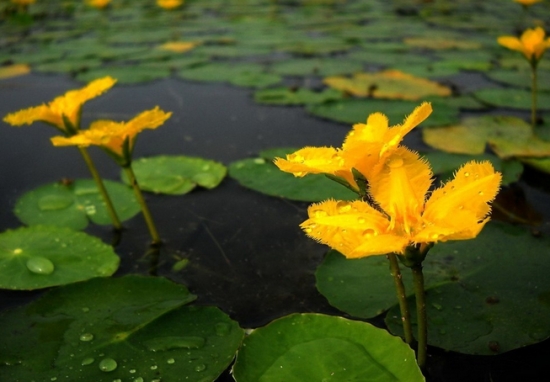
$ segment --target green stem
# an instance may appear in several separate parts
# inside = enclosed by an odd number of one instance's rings
[[[161,242],[161,240],[153,220],[150,212],[146,204],[134,173],[131,166],[123,167],[133,188],[136,198],[141,207],[142,212],[150,233],[152,238],[152,245],[159,245]]]
[[[391,252],[387,257],[390,263],[390,270],[393,277],[396,289],[400,308],[401,316],[405,339],[406,343],[411,344],[413,340],[412,329],[410,317],[410,313],[408,308],[408,304],[406,298],[406,293],[404,285],[402,280],[402,276],[396,254]]]
[[[418,333],[417,338],[418,342],[417,359],[418,366],[422,369],[425,367],[427,352],[427,325],[426,304],[424,286],[424,278],[421,263],[413,266],[411,268],[413,275],[414,290],[416,299],[417,321],[417,325]]]
[[[79,150],[90,171],[99,191],[101,194],[106,205],[107,211],[113,223],[114,228],[117,230],[121,230],[122,226],[117,214],[115,210],[112,202],[108,194],[102,179],[99,174],[90,156],[87,151],[84,147],[79,147]]]
[[[536,126],[536,119],[537,97],[537,74],[536,65],[531,65],[532,73],[531,78],[532,76],[532,97],[531,118],[531,123],[533,132]]]

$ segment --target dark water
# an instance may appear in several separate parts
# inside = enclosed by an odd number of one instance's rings
[[[292,202],[270,197],[243,188],[228,177],[219,187],[210,191],[198,190],[181,197],[147,195],[148,203],[164,242],[157,259],[148,252],[149,235],[140,214],[125,223],[126,228],[116,249],[122,260],[118,275],[133,273],[147,274],[155,264],[155,273],[186,285],[198,296],[197,304],[215,304],[246,328],[262,326],[275,318],[294,312],[316,312],[338,314],[315,289],[314,271],[327,249],[304,236],[297,226],[305,217],[307,204]],[[199,84],[170,79],[137,86],[116,86],[104,95],[85,104],[83,116],[83,126],[98,118],[125,120],[142,111],[157,106],[174,113],[165,125],[154,131],[145,131],[138,139],[134,157],[165,154],[199,156],[228,164],[232,161],[252,156],[262,149],[285,146],[340,145],[350,127],[308,116],[302,108],[260,106],[254,103],[251,91],[220,85]],[[2,191],[0,195],[0,230],[15,228],[21,226],[11,211],[17,198],[23,193],[40,185],[64,178],[89,178],[88,172],[76,148],[53,148],[48,139],[57,132],[50,127],[38,124],[17,128],[3,124],[0,143],[0,176]],[[550,345],[546,342],[493,357],[468,356],[430,349],[429,367],[432,381],[535,381],[545,368]],[[29,75],[0,82],[0,115],[48,101],[70,89],[82,86],[63,76]],[[549,197],[541,174],[532,171],[525,173],[522,185],[528,199],[542,211],[546,222],[550,221]],[[91,149],[91,153],[100,172],[107,179],[118,179],[119,168],[102,151]],[[42,293],[0,291],[1,308],[26,303]],[[110,243],[114,237],[109,227],[91,226],[86,231]],[[407,138],[406,144],[415,149],[424,149],[417,131]],[[177,272],[170,270],[179,258],[191,260],[184,270]],[[233,380],[227,372],[219,381]]]

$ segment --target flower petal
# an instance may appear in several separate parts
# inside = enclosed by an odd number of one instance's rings
[[[280,158],[275,158],[274,163],[280,170],[291,173],[297,177],[302,177],[308,174],[316,174],[323,173],[336,175],[337,171],[344,170],[344,160],[340,156],[339,150],[329,147],[306,147],[286,156],[286,159]],[[351,168],[349,170],[351,177]]]
[[[346,256],[355,258],[366,256],[373,253],[368,251],[358,250],[366,243],[373,238],[386,234],[389,222],[384,215],[363,201],[355,201],[351,202],[328,200],[320,203],[311,205],[308,209],[309,219],[302,223],[301,227],[310,237],[339,251]],[[375,254],[384,254],[392,251],[393,247],[384,249],[377,246],[381,251]]]
[[[432,172],[429,164],[416,153],[400,146],[386,161],[383,168],[375,177],[368,179],[370,187],[369,191],[372,197],[385,212],[390,216],[392,220],[391,229],[402,229],[404,233],[409,234],[413,231],[413,227],[421,220],[421,216],[424,206],[425,196],[432,182]]]
[[[524,50],[523,45],[519,39],[513,36],[502,36],[497,39],[498,43],[503,46],[509,49],[518,51],[523,52]]]

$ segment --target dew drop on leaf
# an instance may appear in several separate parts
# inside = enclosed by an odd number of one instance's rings
[[[206,365],[204,364],[198,364],[200,365],[195,366],[194,370],[198,372],[202,372],[202,371],[206,370]]]
[[[104,372],[109,372],[114,371],[117,367],[117,363],[114,359],[110,358],[106,358],[102,360],[101,360],[98,366],[99,366],[99,369]]]
[[[134,379],[133,382],[144,382],[144,379],[142,377],[138,377]]]
[[[94,358],[88,357],[90,358],[84,358],[86,359],[82,360],[81,365],[84,366],[92,364],[94,362]]]
[[[168,365],[169,364],[173,364],[175,363],[175,359],[173,358],[171,358],[167,360]]]
[[[198,349],[203,347],[205,343],[205,339],[201,337],[192,336],[186,337],[168,336],[170,337],[163,337],[150,340],[143,342],[149,351],[164,351],[168,350],[181,348],[194,349]]]
[[[61,210],[66,208],[73,204],[73,200],[72,197],[64,195],[46,195],[39,199],[38,204],[38,208],[42,211],[48,211]]]
[[[229,325],[229,324],[221,322],[222,323],[217,323],[215,326],[215,331],[217,335],[221,337],[224,336],[228,335],[231,329]]]
[[[27,260],[26,265],[29,271],[36,274],[44,275],[48,275],[54,272],[55,268],[54,264],[50,260],[46,258],[36,256],[38,257],[32,257]]]
[[[85,333],[81,335],[79,339],[81,340],[79,341],[87,342],[93,340],[94,338],[93,334],[89,333]]]

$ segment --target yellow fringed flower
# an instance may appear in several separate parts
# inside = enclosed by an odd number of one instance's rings
[[[536,65],[541,58],[547,48],[550,47],[550,38],[545,38],[545,33],[544,29],[540,27],[525,30],[519,39],[513,36],[502,36],[497,39],[499,44],[509,49],[518,51],[522,53],[532,65]]]
[[[9,114],[2,119],[11,125],[18,126],[25,124],[32,124],[33,122],[40,121],[52,125],[68,135],[74,134],[79,128],[82,105],[87,101],[100,95],[112,87],[116,82],[116,80],[108,76],[93,81],[83,88],[69,91],[62,96],[57,97],[49,103],[34,107],[27,108],[14,113]]]
[[[182,5],[184,1],[182,0],[157,0],[157,5],[163,8],[163,9],[167,9],[169,10],[174,9]]]
[[[288,155],[286,159],[276,158],[274,164],[283,171],[293,173],[297,178],[310,174],[328,174],[343,178],[353,188],[358,189],[357,185],[352,172],[353,167],[357,170],[370,182],[372,177],[378,173],[385,159],[397,149],[404,136],[428,117],[433,110],[429,103],[424,102],[413,111],[404,121],[401,125],[389,127],[388,119],[383,113],[376,113],[370,114],[365,124],[361,123],[354,125],[352,130],[345,139],[342,148],[337,149],[329,147],[307,147]]]
[[[86,0],[86,3],[90,6],[100,9],[106,8],[109,4],[112,1],[110,0]]]
[[[311,205],[308,210],[309,219],[300,225],[308,236],[339,251],[348,258],[356,258],[391,253],[404,254],[407,247],[411,245],[435,243],[439,241],[472,239],[477,236],[489,219],[490,207],[488,203],[494,199],[500,187],[501,173],[495,172],[490,162],[469,162],[457,171],[453,180],[432,192],[430,197],[425,201],[431,182],[432,173],[429,164],[415,153],[401,147],[387,159],[371,184],[370,194],[376,204],[376,208],[361,200],[351,202],[330,200]]]
[[[145,129],[154,129],[160,126],[170,117],[172,113],[161,111],[158,106],[155,108],[141,113],[127,122],[118,122],[107,120],[101,120],[93,122],[89,129],[80,131],[79,133],[70,137],[63,137],[59,136],[50,138],[54,146],[68,146],[72,145],[82,147],[86,147],[92,145],[100,146],[110,153],[123,165],[128,165],[131,161],[131,154],[134,147],[137,134]]]

